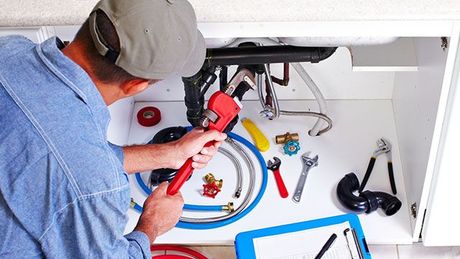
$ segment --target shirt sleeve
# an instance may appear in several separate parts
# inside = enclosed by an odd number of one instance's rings
[[[52,258],[151,258],[150,243],[147,235],[142,232],[134,231],[126,235],[122,235],[127,221],[126,211],[129,206],[129,200],[124,202],[126,195],[129,195],[129,187],[127,186],[120,190],[110,191],[80,198],[72,204],[69,204],[63,208],[55,218],[56,219],[43,235],[40,241],[45,257]]]
[[[150,242],[146,234],[142,232],[138,231],[134,231],[124,236],[130,243],[129,249],[128,252],[130,258],[151,258],[150,253]]]
[[[112,150],[115,154],[117,158],[121,161],[122,164],[124,164],[124,158],[123,147],[110,143],[112,142],[107,142],[109,146],[110,146]]]

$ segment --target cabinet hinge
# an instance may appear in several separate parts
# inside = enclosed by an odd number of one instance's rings
[[[443,50],[444,52],[448,47],[448,41],[447,37],[441,37],[441,47]]]
[[[415,203],[413,203],[410,208],[411,212],[411,214],[415,220],[416,216],[417,218],[417,204]]]

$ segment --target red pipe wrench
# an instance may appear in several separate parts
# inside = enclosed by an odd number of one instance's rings
[[[219,91],[216,92],[210,97],[207,108],[203,113],[203,117],[200,124],[205,128],[218,131],[223,132],[228,125],[238,114],[242,107],[242,106],[237,97],[232,97],[232,95],[240,83],[245,83],[254,90],[256,88],[254,76],[250,70],[242,69],[233,76],[226,88],[225,92]],[[193,172],[192,161],[190,157],[179,170],[167,189],[167,195],[173,195],[177,193],[185,182]],[[214,141],[206,143],[205,148],[213,145]]]

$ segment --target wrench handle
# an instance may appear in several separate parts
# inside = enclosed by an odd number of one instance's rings
[[[175,195],[180,189],[185,182],[190,176],[193,172],[194,168],[193,170],[192,164],[193,162],[192,158],[188,158],[186,161],[178,171],[172,182],[168,185],[167,192],[168,195]],[[213,145],[214,145],[215,141],[211,141],[207,143],[206,143],[204,147],[209,147]]]
[[[308,172],[309,171],[304,171],[300,176],[294,193],[293,198],[292,198],[294,202],[298,203],[300,202],[303,191],[307,176]]]
[[[373,169],[376,159],[375,157],[371,157],[371,158],[368,165],[365,176],[364,177],[360,187],[359,188],[359,192],[360,194],[363,190],[369,179],[371,173]]]
[[[273,171],[276,183],[281,197],[284,198],[288,197],[288,195],[289,195],[286,187],[280,173],[279,169]]]
[[[388,163],[388,170],[390,183],[392,191],[392,192],[395,196],[397,193],[397,191],[395,181],[394,175],[392,162],[390,160]]]

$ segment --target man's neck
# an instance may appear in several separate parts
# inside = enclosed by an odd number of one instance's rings
[[[107,106],[111,104],[120,99],[117,93],[112,90],[118,87],[113,85],[104,83],[97,79],[97,78],[92,71],[91,66],[87,60],[84,52],[82,47],[76,42],[72,42],[64,48],[62,50],[63,54],[66,56],[78,65],[87,73],[101,95],[103,99]]]

